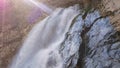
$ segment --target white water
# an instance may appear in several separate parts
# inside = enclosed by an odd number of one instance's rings
[[[63,41],[64,41],[65,35],[69,29],[73,19],[79,14],[78,5],[75,5],[75,6],[64,9],[61,8],[56,10],[53,14],[46,18],[41,22],[37,24],[36,25],[31,31],[28,36],[28,37],[24,43],[22,48],[21,48],[19,52],[16,56],[10,67],[11,68],[62,68],[62,63],[63,65],[62,59],[60,55],[58,50],[59,50],[58,48]]]

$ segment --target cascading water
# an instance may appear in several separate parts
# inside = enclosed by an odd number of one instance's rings
[[[24,42],[23,46],[20,51],[18,55],[15,57],[18,57],[14,60],[12,65],[11,68],[62,68],[62,61],[61,57],[59,53],[59,49],[58,48],[60,44],[64,41],[65,35],[69,29],[73,19],[79,14],[78,6],[73,6],[75,7],[71,7],[66,9],[58,9],[51,15],[35,26],[32,30],[28,36],[27,40]]]
[[[114,30],[114,29],[110,23],[109,18],[100,18],[99,12],[98,11],[94,11],[94,12],[88,14],[84,20],[82,17],[82,13],[80,13],[80,10],[78,5],[75,5],[75,6],[63,9],[63,8],[58,9],[52,14],[46,18],[41,22],[37,24],[36,25],[29,34],[28,37],[24,43],[23,46],[20,51],[16,56],[10,67],[11,68],[119,68],[120,66],[120,62],[119,64],[120,58],[120,46],[119,48],[120,42],[120,36],[118,32]]]

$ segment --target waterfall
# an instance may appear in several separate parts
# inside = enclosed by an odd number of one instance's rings
[[[66,8],[60,8],[54,11],[53,14],[52,14],[39,23],[35,25],[29,34],[18,54],[17,54],[10,67],[11,68],[119,68],[120,66],[120,33],[116,31],[110,23],[110,21],[109,17],[105,17],[101,18],[99,11],[96,10],[87,14],[87,15],[84,20],[83,18],[83,14],[80,10],[79,6],[77,5]]]
[[[22,48],[20,50],[13,62],[11,66],[11,68],[62,68],[62,62],[63,64],[62,60],[63,61],[60,54],[59,53],[59,48],[60,44],[64,41],[65,37],[65,36],[71,25],[73,19],[79,14],[79,9],[78,11],[79,6],[77,4],[76,6],[70,7],[65,9],[63,8],[56,9],[54,13],[49,16],[39,23],[34,27],[33,28],[29,34],[27,39],[25,41]]]

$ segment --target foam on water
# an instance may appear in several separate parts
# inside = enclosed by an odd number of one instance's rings
[[[75,5],[75,6],[64,9],[61,8],[56,10],[53,14],[49,16],[39,23],[35,25],[29,34],[28,37],[23,44],[23,46],[20,50],[18,54],[16,56],[10,67],[11,68],[62,68],[63,62],[59,53],[59,45],[64,41],[66,33],[67,33],[69,29],[74,18],[79,14],[78,5]]]

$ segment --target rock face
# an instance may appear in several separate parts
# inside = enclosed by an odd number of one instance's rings
[[[103,14],[107,14],[103,12],[110,11],[115,12],[113,16],[111,15],[110,17],[111,23],[115,28],[117,31],[120,31],[120,26],[119,28],[120,24],[120,4],[117,3],[120,3],[120,0],[102,0],[102,5],[103,3],[104,7],[102,7],[104,11],[102,11]]]
[[[98,12],[96,10],[95,12],[88,14],[85,20],[82,19],[82,15],[79,15],[78,18],[76,18],[75,22],[70,29],[66,35],[66,39],[65,40],[62,44],[60,48],[60,52],[64,61],[64,68],[119,68],[120,66],[120,36],[119,32],[115,31],[111,24],[110,23],[109,18],[104,18],[98,19],[100,16]]]

